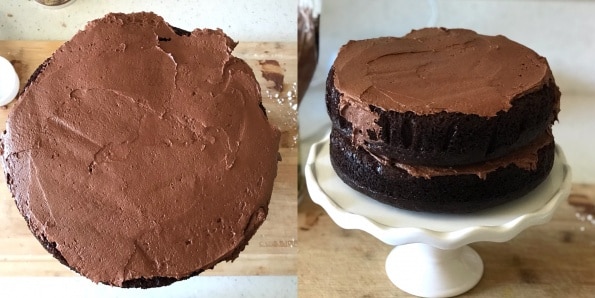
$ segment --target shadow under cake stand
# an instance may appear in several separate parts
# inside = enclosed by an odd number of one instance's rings
[[[432,214],[403,210],[380,203],[346,185],[336,174],[330,162],[329,149],[329,141],[328,137],[312,145],[305,167],[306,181],[309,193],[313,201],[323,207],[335,223],[345,229],[357,229],[365,231],[385,243],[396,247],[389,253],[386,262],[386,271],[390,280],[400,289],[414,295],[428,297],[449,297],[459,295],[473,288],[479,281],[483,273],[483,263],[479,255],[468,244],[481,241],[504,242],[510,240],[528,227],[548,222],[560,202],[569,196],[571,185],[571,172],[561,148],[557,146],[554,164],[550,174],[538,187],[523,197],[503,205],[475,213],[460,215]]]

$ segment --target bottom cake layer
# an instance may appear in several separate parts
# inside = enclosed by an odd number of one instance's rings
[[[343,135],[340,131],[333,129],[330,139],[330,155],[332,165],[338,176],[349,186],[381,202],[398,208],[422,212],[445,213],[469,213],[496,206],[518,198],[532,190],[547,177],[553,165],[555,153],[555,144],[553,140],[538,150],[538,160],[534,170],[528,170],[520,168],[513,164],[491,171],[483,178],[475,174],[443,175],[428,178],[412,176],[406,171],[389,163],[381,161],[364,150],[353,146],[349,137]]]

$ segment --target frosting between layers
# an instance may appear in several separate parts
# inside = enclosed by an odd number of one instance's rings
[[[422,177],[428,179],[438,176],[463,175],[471,174],[476,175],[481,179],[486,179],[488,174],[502,168],[504,168],[510,165],[514,165],[523,170],[532,171],[536,169],[538,161],[538,151],[542,148],[554,142],[553,136],[549,130],[529,144],[511,153],[499,158],[476,164],[452,167],[435,167],[403,164],[372,153],[368,151],[368,153],[383,164],[390,164],[406,171],[412,176],[417,177]]]
[[[111,14],[90,24],[57,50],[39,75],[21,95],[7,122],[7,130],[2,140],[4,168],[19,210],[27,220],[33,233],[57,244],[57,249],[71,267],[94,281],[120,285],[127,280],[160,276],[182,278],[195,271],[209,268],[220,261],[234,259],[266,216],[277,167],[279,132],[269,124],[260,103],[260,90],[250,66],[230,54],[236,44],[220,30],[195,30],[188,36],[179,36],[159,17],[151,13]]]

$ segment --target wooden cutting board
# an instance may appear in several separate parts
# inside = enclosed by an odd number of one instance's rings
[[[263,102],[269,113],[270,120],[282,130],[281,154],[283,159],[280,163],[267,219],[238,258],[232,263],[225,263],[217,265],[214,270],[205,271],[204,275],[296,275],[297,245],[297,150],[295,139],[297,132],[294,89],[297,78],[297,45],[293,43],[240,43],[233,54],[246,60],[252,67],[263,91]],[[17,210],[2,173],[0,180],[0,276],[71,276],[76,274],[63,266],[42,248],[29,231],[24,220]],[[0,55],[12,62],[21,80],[21,88],[35,69],[64,42],[58,41],[0,41]],[[282,89],[280,93],[272,88],[274,84],[263,77],[263,70],[265,74],[273,72],[283,77]],[[12,105],[0,108],[0,128],[4,129],[6,119]],[[279,65],[271,68],[264,60],[277,61]]]

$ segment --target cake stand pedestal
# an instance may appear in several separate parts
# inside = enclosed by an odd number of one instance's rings
[[[329,155],[328,136],[312,146],[305,167],[305,173],[308,190],[313,201],[323,207],[335,223],[345,229],[357,229],[365,231],[385,243],[396,247],[389,254],[386,261],[386,271],[391,282],[404,291],[414,295],[428,297],[449,297],[459,295],[473,288],[479,281],[483,273],[483,264],[481,258],[468,244],[481,241],[504,242],[510,240],[528,227],[548,222],[559,203],[569,196],[571,185],[571,172],[561,148],[557,147],[554,165],[550,174],[540,185],[522,198],[494,208],[470,214],[456,215],[421,213],[394,208],[376,201],[356,191],[341,181],[332,168]]]

